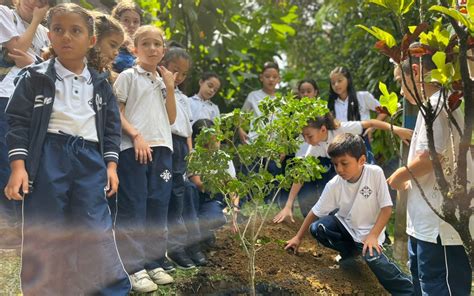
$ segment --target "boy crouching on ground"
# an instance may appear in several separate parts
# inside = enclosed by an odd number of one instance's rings
[[[363,140],[360,136],[345,133],[336,137],[328,148],[328,153],[334,165],[337,175],[326,186],[319,200],[308,214],[298,232],[292,239],[287,242],[285,249],[291,249],[296,252],[308,227],[315,239],[325,246],[340,252],[342,262],[351,259],[361,252],[366,263],[387,291],[394,295],[411,295],[413,291],[413,285],[409,277],[400,271],[401,270],[382,253],[381,246],[385,238],[384,230],[392,212],[392,204],[383,170],[379,166],[366,164],[366,148]]]

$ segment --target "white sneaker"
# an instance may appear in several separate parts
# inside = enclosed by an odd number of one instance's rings
[[[158,287],[150,278],[150,277],[146,271],[147,270],[142,270],[140,271],[135,273],[131,275],[130,274],[130,279],[132,286],[132,290],[136,292],[141,292],[143,293],[150,292],[154,291],[158,289]]]
[[[165,272],[163,268],[159,267],[150,271],[148,271],[148,273],[150,277],[154,282],[155,283],[159,285],[163,285],[172,283],[174,281],[172,277],[167,273]]]

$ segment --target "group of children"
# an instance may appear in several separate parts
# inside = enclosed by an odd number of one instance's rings
[[[166,47],[163,32],[155,26],[141,24],[141,10],[134,2],[122,1],[114,9],[111,16],[86,10],[75,4],[62,4],[51,7],[46,0],[18,0],[14,9],[0,5],[0,42],[2,46],[0,82],[0,182],[6,198],[0,198],[2,214],[14,224],[20,208],[22,213],[22,255],[21,284],[24,295],[79,294],[125,295],[132,289],[138,292],[152,292],[160,285],[174,282],[170,273],[175,267],[187,269],[207,263],[201,248],[204,241],[213,245],[213,231],[226,222],[223,211],[227,204],[220,198],[210,198],[200,178],[187,171],[186,159],[193,147],[193,138],[221,114],[211,99],[221,87],[221,79],[214,72],[201,75],[199,93],[189,99],[179,88],[192,68],[191,56],[180,46]],[[288,195],[280,200],[282,209],[273,220],[279,223],[291,216],[296,196],[305,219],[298,234],[288,242],[286,248],[296,251],[306,230],[325,246],[339,251],[343,260],[349,260],[360,252],[385,288],[391,293],[402,295],[440,292],[464,295],[470,290],[470,266],[458,235],[450,225],[437,218],[421,197],[418,189],[409,185],[410,176],[406,168],[400,168],[387,181],[392,188],[402,190],[410,188],[408,204],[408,232],[410,236],[410,265],[413,281],[383,254],[381,247],[392,206],[383,172],[371,162],[369,134],[372,128],[391,130],[382,113],[374,120],[369,116],[380,104],[369,92],[355,92],[349,71],[339,66],[330,73],[331,86],[328,106],[331,112],[308,122],[303,131],[304,142],[294,157],[316,156],[328,169],[322,179],[311,183],[293,185]],[[412,140],[408,166],[425,189],[433,191],[434,177],[427,153],[427,140],[424,123],[420,116],[413,137],[410,130],[394,127],[394,132],[404,140]],[[259,114],[258,103],[266,97],[275,98],[280,76],[278,64],[266,63],[260,76],[262,89],[249,94],[241,109]],[[317,98],[319,90],[315,81],[307,78],[298,84],[299,97]],[[435,127],[435,139],[443,139],[448,129],[446,119],[440,116]],[[421,78],[419,63],[398,67],[394,75],[401,81],[401,71],[413,70]],[[245,145],[255,137],[252,128],[247,132],[239,128],[240,141]],[[427,95],[434,99],[439,89],[435,84],[424,84]],[[409,91],[419,86],[402,84],[403,91],[410,103]],[[442,155],[448,147],[444,141],[437,141],[437,151]],[[235,168],[229,163],[228,175],[235,177]],[[46,17],[47,28],[40,25]],[[434,69],[428,63],[423,69]]]

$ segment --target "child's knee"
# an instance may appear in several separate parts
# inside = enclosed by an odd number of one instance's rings
[[[324,226],[320,221],[316,221],[310,225],[310,232],[313,237],[317,240],[319,241],[324,240],[326,240],[326,230]]]
[[[381,254],[374,248],[372,250],[372,255],[370,255],[370,250],[367,249],[365,255],[363,256],[365,261],[367,262],[367,264],[375,263],[381,258]]]

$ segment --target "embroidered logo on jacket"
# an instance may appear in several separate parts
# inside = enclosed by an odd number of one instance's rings
[[[363,187],[360,191],[360,192],[366,199],[369,198],[373,191],[372,191],[367,185]]]
[[[35,97],[34,104],[34,108],[43,107],[45,105],[51,104],[52,102],[52,97],[45,97],[42,95],[38,95]]]

